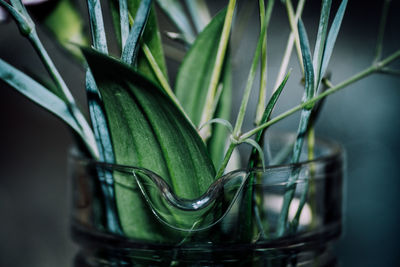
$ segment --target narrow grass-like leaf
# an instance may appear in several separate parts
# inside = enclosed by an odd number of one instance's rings
[[[231,109],[232,103],[232,70],[231,61],[228,50],[228,54],[226,58],[220,84],[222,92],[220,92],[220,97],[216,96],[215,101],[217,101],[214,106],[214,117],[221,118],[226,120],[230,120]],[[219,168],[223,160],[225,151],[229,136],[232,133],[222,126],[223,125],[214,124],[212,128],[212,136],[208,139],[207,143],[207,147],[215,167],[217,169]]]
[[[206,2],[203,0],[194,0],[196,1],[190,0],[186,0],[185,2],[191,15],[193,22],[198,33],[202,31],[209,22],[210,22],[211,18]]]
[[[126,44],[123,49],[121,57],[122,61],[123,61],[130,65],[135,64],[139,49],[139,41],[142,34],[146,25],[149,14],[151,8],[152,0],[142,0],[140,3],[139,8],[136,14],[134,23],[132,28],[127,39]]]
[[[280,85],[271,97],[264,111],[262,118],[260,122],[262,124],[268,121],[269,120],[273,110],[284,88],[291,73],[291,69],[289,71],[284,78],[284,79]],[[257,151],[253,150],[250,157],[248,164],[248,169],[250,169],[258,166]],[[265,129],[257,133],[255,137],[255,141],[262,146],[263,144],[263,137],[267,128],[265,128]]]
[[[267,31],[274,4],[275,1],[273,0],[268,1],[267,10],[264,12],[265,7],[264,6],[264,0],[259,0],[260,14],[260,18],[261,28],[264,23],[266,28],[264,35],[262,47],[261,58],[261,64],[259,93],[259,97],[256,112],[255,124],[258,125],[261,119],[265,107],[267,88]]]
[[[207,93],[207,89],[210,82],[215,58],[217,54],[219,39],[222,31],[226,10],[223,10],[215,16],[209,24],[199,35],[187,53],[179,69],[176,80],[175,93],[190,118],[195,125],[199,125],[201,118],[204,104],[205,104]]]
[[[121,45],[122,49],[124,48],[129,34],[129,18],[128,1],[126,0],[119,0],[119,7],[120,23],[121,41]]]
[[[256,49],[254,53],[252,62],[248,76],[244,92],[239,110],[236,121],[233,134],[235,137],[240,133],[244,118],[253,83],[256,71],[260,58],[264,37],[264,36],[266,29],[266,25],[264,24],[261,28],[260,34],[258,40]]]
[[[168,81],[167,68],[165,62],[163,47],[162,48],[160,33],[158,29],[158,24],[156,15],[153,6],[150,10],[149,16],[141,39],[141,43],[144,44],[139,52],[137,65],[136,68],[139,72],[155,83],[161,85],[164,89],[165,87],[160,81],[156,73],[159,69],[166,81]],[[109,0],[109,3],[117,40],[121,45],[121,34],[118,3],[114,0]],[[140,5],[140,0],[130,0],[128,4],[130,24],[137,12]],[[153,63],[150,63],[148,58],[143,51],[146,46],[154,59]],[[158,66],[156,71],[153,67],[154,63]]]
[[[106,54],[108,53],[108,49],[107,44],[105,32],[103,19],[100,0],[87,0],[89,14],[90,20],[91,32],[92,34],[93,46],[99,51]]]
[[[242,216],[243,226],[240,234],[242,240],[247,241],[252,239],[253,218],[258,215],[253,215],[253,212],[259,207],[255,205],[254,201],[255,197],[255,194],[253,186],[255,177],[252,173],[248,178],[248,185],[246,189],[243,203],[241,209],[240,216]],[[268,121],[276,104],[278,99],[282,92],[290,75],[291,71],[289,71],[280,85],[274,93],[268,103],[265,109],[262,117],[260,123],[264,123]],[[264,154],[260,155],[256,148],[253,148],[251,153],[247,167],[249,170],[259,166],[261,161],[263,168],[265,164],[264,159]],[[266,129],[265,129],[257,133],[254,140],[261,148],[264,144],[263,141]],[[263,231],[262,229],[259,230]]]
[[[313,66],[315,73],[315,86],[316,90],[318,89],[321,77],[320,76],[322,61],[324,53],[325,48],[325,44],[328,26],[331,4],[332,0],[323,0],[322,4],[319,24],[317,38],[314,50],[313,61]]]
[[[35,26],[33,22],[29,16],[27,16],[27,14],[26,10],[20,1],[20,0],[15,1],[15,0],[11,2],[13,4],[11,5],[3,0],[0,0],[0,6],[3,6],[12,16],[17,23],[17,24],[22,35],[26,36],[28,35],[34,30]]]
[[[146,168],[160,175],[173,189],[177,196],[189,199],[199,197],[208,187],[214,179],[215,171],[204,144],[195,130],[171,100],[160,89],[125,65],[110,58],[92,51],[86,50],[84,52],[87,58],[99,89],[102,95],[105,108],[110,127],[111,135],[117,163],[131,165]],[[122,189],[117,186],[116,191],[117,204],[122,227],[127,236],[154,239],[164,238],[162,231],[149,222],[151,218],[142,201],[139,191]],[[136,187],[132,177],[115,177],[121,183],[131,187]]]
[[[191,26],[191,24],[185,13],[184,9],[182,5],[179,0],[157,0],[157,4],[160,6],[163,11],[171,20],[179,30],[183,34],[185,39],[188,44],[192,44],[195,39],[195,35]]]
[[[86,135],[73,117],[66,103],[54,94],[37,82],[4,61],[0,59],[0,79],[8,84],[32,101],[54,114],[68,124],[81,138],[86,145],[88,149],[93,155],[97,154],[96,150],[96,144],[93,135]]]
[[[347,5],[348,0],[342,0],[342,2],[337,12],[333,21],[327,37],[324,54],[322,62],[321,72],[320,77],[323,77],[326,71],[330,58],[332,54],[335,43],[337,38]]]
[[[303,97],[303,102],[307,101],[314,97],[314,73],[308,39],[304,26],[300,19],[298,25],[300,42],[305,74],[305,91]],[[298,177],[298,170],[296,167],[292,172],[286,186],[287,189],[285,193],[282,207],[280,215],[279,214],[277,233],[279,237],[286,233],[289,207],[294,195],[295,187],[295,183]],[[291,163],[298,163],[300,158],[301,152],[311,113],[312,105],[302,108],[296,140],[293,149],[293,153]]]
[[[303,23],[302,20],[299,20],[298,25],[299,34],[301,50],[303,60],[305,80],[305,93],[303,96],[303,102],[310,99],[314,96],[315,92],[314,81],[314,72],[313,65],[311,57],[310,47],[306,31]]]
[[[86,73],[86,87],[88,106],[97,146],[99,151],[99,161],[110,163],[115,163],[115,159],[109,129],[103,107],[97,87],[90,69],[88,69]],[[121,234],[122,232],[119,222],[115,199],[114,178],[110,171],[98,169],[98,176],[105,206],[106,222],[107,229],[112,233]]]
[[[236,6],[236,0],[229,0],[224,21],[222,32],[219,38],[218,48],[216,57],[215,62],[212,69],[213,69],[209,85],[207,91],[206,101],[205,102],[202,113],[201,123],[205,122],[212,118],[213,107],[215,100],[216,92],[223,68],[227,52],[231,29],[234,13]],[[201,134],[204,141],[210,136],[211,132],[209,128],[205,128]]]

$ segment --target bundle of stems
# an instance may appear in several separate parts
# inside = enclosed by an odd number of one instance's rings
[[[236,147],[241,144],[250,144],[252,149],[247,168],[265,167],[263,145],[265,132],[273,124],[299,111],[301,115],[290,163],[299,162],[304,142],[307,138],[309,158],[313,158],[314,134],[314,125],[324,98],[374,73],[383,72],[395,74],[399,71],[386,67],[400,57],[400,49],[385,58],[381,58],[383,37],[390,1],[384,1],[375,59],[370,66],[334,86],[326,75],[327,69],[346,9],[347,0],[342,0],[330,24],[331,0],[322,0],[317,36],[312,56],[307,33],[301,18],[306,0],[299,0],[295,10],[291,0],[280,1],[286,8],[291,31],[274,87],[267,90],[268,65],[267,56],[268,30],[274,6],[278,4],[273,0],[259,0],[260,31],[239,110],[234,124],[229,123],[232,99],[231,68],[232,53],[229,44],[237,1],[229,0],[228,6],[212,18],[204,1],[157,0],[158,8],[166,14],[176,27],[179,32],[167,32],[166,36],[181,46],[185,54],[177,75],[174,89],[169,81],[154,3],[150,0],[108,0],[108,6],[113,20],[115,36],[121,50],[116,59],[110,56],[104,23],[102,6],[100,0],[87,0],[92,45],[89,49],[79,13],[71,0],[61,0],[45,21],[45,25],[53,34],[61,46],[86,67],[86,88],[91,127],[78,107],[67,85],[43,45],[36,31],[36,25],[21,0],[0,0],[0,4],[14,18],[21,32],[31,43],[40,57],[55,85],[49,88],[0,59],[0,78],[22,94],[63,120],[73,131],[84,145],[90,158],[104,162],[130,165],[148,169],[162,177],[173,189],[177,196],[187,199],[197,198],[206,191],[211,183],[225,174],[227,166]],[[133,237],[147,237],[154,240],[161,238],[154,225],[137,222],[136,218],[148,216],[142,207],[132,208],[130,203],[138,199],[136,195],[117,188],[116,182],[133,186],[123,177],[119,177],[110,172],[98,172],[98,179],[103,183],[102,192],[107,212],[106,226],[109,231]],[[304,92],[301,103],[272,118],[272,112],[292,72],[287,68],[294,47],[304,79]],[[295,218],[289,223],[288,216],[289,206],[294,196],[295,186],[299,174],[297,169],[293,169],[288,181],[276,234],[278,238],[296,230],[304,201],[300,205]],[[258,68],[260,72],[258,99],[253,129],[243,132],[242,126]],[[245,210],[241,212],[247,223],[257,205],[254,200],[257,192],[250,189],[246,194]],[[61,16],[70,17],[73,21],[62,21]],[[255,177],[249,177],[250,185]],[[271,96],[268,100],[268,90]]]

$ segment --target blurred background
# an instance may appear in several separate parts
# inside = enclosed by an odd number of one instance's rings
[[[398,204],[400,193],[400,174],[397,170],[400,162],[400,77],[379,74],[375,74],[329,97],[316,128],[317,135],[336,140],[344,145],[347,153],[347,178],[345,206],[345,229],[343,237],[337,242],[337,253],[341,266],[400,266],[400,248],[398,238],[400,234],[400,215],[398,211]],[[67,127],[56,118],[23,97],[0,81],[0,266],[70,266],[77,248],[69,237],[69,204],[70,198],[67,159],[68,151],[74,141]],[[371,65],[374,56],[380,15],[383,1],[350,1],[329,67],[334,85]],[[235,111],[235,115],[241,98],[259,31],[258,10],[258,1],[239,1],[238,12],[249,12],[249,19],[239,43],[231,44],[236,50],[234,58]],[[0,58],[29,73],[46,77],[46,72],[29,43],[21,37],[13,20],[0,25]],[[287,41],[289,26],[284,6],[277,0],[276,2],[268,34],[269,88],[273,85]],[[39,27],[39,34],[53,59],[81,106],[85,108],[84,81],[84,71],[65,55],[52,41],[48,34]],[[294,53],[290,64],[293,68],[292,75],[274,114],[278,114],[299,103],[302,95],[301,78],[296,57]],[[399,20],[400,2],[392,1],[385,35],[383,57],[400,48]],[[309,1],[305,6],[303,17],[312,45],[315,41],[321,1]],[[299,114],[296,114],[274,126],[275,130],[296,131]],[[229,1],[208,1],[213,15]],[[254,105],[249,106],[245,128],[249,129],[253,123]],[[163,29],[175,30],[163,15],[158,21]],[[84,1],[78,2],[87,22]],[[178,66],[177,62],[169,61],[169,66],[174,69]],[[42,13],[46,6],[34,9]],[[170,70],[171,82],[176,71]],[[339,1],[333,1],[335,8]],[[255,93],[251,101],[256,101]],[[107,29],[112,29],[109,23]],[[400,67],[398,63],[393,67]]]

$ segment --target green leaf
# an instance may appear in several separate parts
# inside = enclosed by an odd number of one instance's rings
[[[84,58],[78,46],[85,47],[89,46],[89,42],[87,34],[84,30],[84,24],[82,18],[77,9],[70,0],[61,0],[54,9],[44,20],[43,22],[45,26],[51,33],[63,48],[70,53],[77,59],[81,62],[83,62]]]
[[[251,174],[248,178],[248,185],[246,188],[243,202],[240,213],[242,217],[243,226],[240,233],[242,239],[247,241],[252,239],[253,219],[255,215],[253,209],[260,208],[254,204],[255,193],[253,187],[254,183],[255,175]],[[265,109],[261,119],[260,124],[262,124],[268,121],[276,104],[278,99],[282,92],[290,75],[291,71],[289,71],[280,85],[271,97]],[[258,148],[255,145],[251,153],[247,167],[249,169],[260,166],[260,161],[264,169],[265,164],[264,161],[264,155],[260,153]],[[266,128],[256,134],[254,142],[260,146],[258,147],[263,147],[264,143],[263,142],[265,133],[268,128]],[[262,233],[265,234],[263,230],[261,229]]]
[[[328,35],[325,47],[324,56],[322,61],[321,76],[319,77],[323,77],[326,71],[330,58],[332,54],[333,48],[335,44],[340,28],[343,19],[347,4],[348,0],[342,0],[342,2],[337,12],[333,21],[330,29]]]
[[[188,9],[190,13],[197,32],[201,32],[209,22],[210,22],[211,18],[206,2],[203,0],[194,0],[196,1],[190,0],[186,0],[185,2]]]
[[[193,43],[194,39],[195,39],[195,35],[191,26],[191,24],[185,13],[184,9],[179,0],[157,0],[158,5],[159,5],[164,12],[181,32],[183,34],[185,41],[189,44]]]
[[[316,91],[320,83],[321,77],[320,78],[322,64],[322,60],[324,55],[325,45],[326,38],[329,20],[330,9],[332,0],[323,0],[321,11],[319,24],[317,38],[314,50],[313,61],[313,65],[315,73],[315,85]]]
[[[200,123],[202,112],[206,99],[208,86],[210,82],[214,64],[218,49],[218,46],[222,30],[226,13],[225,9],[218,14],[217,14],[209,24],[199,35],[187,53],[179,69],[176,80],[175,94],[180,101],[184,109],[195,125]]]
[[[300,19],[298,23],[298,27],[300,43],[301,50],[304,68],[305,82],[305,93],[303,97],[303,101],[306,101],[310,99],[314,96],[315,92],[314,83],[314,71],[311,56],[310,47],[306,31],[303,23],[301,19]]]
[[[261,119],[260,124],[266,123],[270,118],[273,110],[283,90],[290,75],[291,71],[289,71],[280,85],[271,97],[265,109]],[[253,149],[250,157],[248,165],[248,169],[259,166],[259,161],[257,155],[257,150]],[[268,128],[266,128],[261,131],[258,132],[255,137],[255,141],[261,146],[263,146],[263,137],[265,133]]]
[[[231,61],[230,63],[229,50],[226,58],[222,75],[222,93],[218,102],[217,108],[214,117],[223,119],[229,121],[231,112],[232,100],[232,78]],[[228,138],[232,131],[230,133],[224,126],[216,124],[212,128],[212,136],[208,139],[207,143],[207,147],[213,162],[216,169],[219,169],[224,157],[225,150]]]
[[[126,44],[127,38],[128,40],[130,26],[129,19],[128,1],[126,0],[119,0],[119,8],[120,22],[121,42],[121,48],[123,49]]]
[[[123,48],[121,57],[122,61],[126,62],[127,64],[132,65],[136,64],[136,59],[138,54],[139,48],[139,42],[142,34],[146,25],[151,7],[152,0],[141,0],[139,7],[136,13],[135,20],[127,38],[125,46]],[[122,41],[124,40],[124,36],[122,36]],[[122,35],[124,33],[121,31]]]
[[[158,67],[162,72],[164,77],[168,77],[167,72],[163,49],[161,41],[160,33],[158,29],[158,24],[156,15],[153,6],[150,11],[148,18],[147,23],[142,36],[142,42],[144,42],[150,50],[152,55],[157,63]],[[140,50],[138,55],[137,70],[143,75],[158,85],[161,85],[149,61],[144,54],[143,50]],[[121,47],[121,37],[120,20],[118,0],[109,0],[109,4],[117,40]],[[141,0],[130,0],[128,4],[129,13],[131,17],[135,17]]]
[[[31,78],[2,60],[0,58],[0,79],[8,84],[35,103],[41,106],[57,116],[65,122],[81,137],[83,142],[90,148],[95,149],[96,145],[93,136],[88,136],[82,131],[81,126],[77,123],[76,119],[72,116],[67,104],[56,95]]]
[[[92,37],[93,45],[97,50],[103,53],[108,54],[108,50],[106,38],[104,25],[101,4],[100,0],[87,0],[89,14],[90,20],[90,24]]]
[[[195,130],[176,106],[162,90],[134,71],[129,66],[91,50],[83,50],[102,96],[111,134],[117,164],[131,165],[149,169],[163,178],[173,189],[178,197],[191,199],[201,196],[213,181],[216,174],[203,142]],[[141,197],[138,191],[122,189],[116,186],[116,199],[122,228],[128,236],[135,237],[143,235],[163,235],[154,226],[148,223],[148,212],[145,207],[131,201],[140,201]],[[116,181],[131,187],[137,186],[130,176],[130,179],[115,177]],[[138,205],[138,210],[133,209],[133,205]]]

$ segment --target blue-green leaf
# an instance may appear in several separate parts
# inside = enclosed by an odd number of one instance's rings
[[[121,59],[125,62],[130,65],[135,64],[139,49],[139,44],[140,38],[143,32],[147,22],[152,4],[152,0],[141,0],[138,10],[137,10],[133,26],[130,31],[124,47],[122,52]]]
[[[317,38],[314,50],[313,61],[313,65],[315,73],[315,87],[317,91],[320,81],[321,77],[320,76],[322,61],[324,53],[325,48],[325,44],[327,32],[329,20],[329,17],[331,5],[332,0],[323,0],[322,5],[319,24]]]
[[[93,43],[93,46],[99,51],[106,54],[108,53],[108,49],[107,44],[105,32],[103,19],[100,0],[89,0],[87,1],[90,20],[91,31]]]
[[[148,169],[158,174],[171,186],[178,197],[189,199],[199,197],[207,189],[214,179],[215,171],[202,141],[196,131],[181,112],[165,93],[160,89],[127,66],[113,59],[90,50],[83,50],[86,56],[101,94],[109,124],[117,164],[132,165]],[[162,238],[163,234],[159,229],[150,223],[148,209],[136,201],[142,201],[138,191],[122,189],[117,186],[116,191],[117,204],[122,227],[127,236],[154,239]],[[116,181],[131,187],[135,185],[134,181],[125,177],[115,177]]]
[[[186,6],[187,6],[190,13],[197,32],[201,32],[210,21],[211,19],[209,11],[206,2],[203,0],[194,0],[196,1],[190,0],[186,0]]]
[[[301,51],[303,60],[305,80],[305,93],[303,98],[303,102],[304,101],[311,99],[314,95],[315,94],[314,90],[314,72],[313,65],[311,57],[310,47],[306,31],[303,23],[301,19],[300,19],[298,23],[298,27],[300,43]]]
[[[322,62],[321,74],[320,77],[323,77],[326,71],[330,58],[332,54],[333,48],[335,44],[340,28],[343,19],[347,4],[348,0],[342,0],[342,2],[337,12],[333,21],[327,37],[327,39],[325,47],[324,56]]]
[[[121,40],[121,44],[122,50],[125,46],[129,35],[129,28],[130,30],[129,23],[129,18],[128,1],[126,0],[119,0],[119,10],[120,24]]]
[[[168,77],[167,72],[163,49],[162,47],[160,34],[158,28],[158,24],[156,15],[153,7],[151,7],[146,26],[143,33],[142,38],[142,42],[146,44],[155,60],[159,69],[162,71],[164,77]],[[138,55],[137,70],[138,71],[156,84],[161,85],[149,61],[144,54],[143,50],[140,50]],[[121,45],[121,37],[120,20],[118,0],[109,0],[109,4],[114,26],[115,31],[118,43]],[[140,4],[140,0],[132,0],[128,2],[129,15],[133,18],[136,16],[137,11]]]
[[[191,26],[191,24],[185,13],[184,9],[179,0],[157,0],[158,5],[159,5],[164,12],[171,20],[183,35],[187,43],[190,44],[194,41],[195,37],[195,35]]]
[[[8,84],[32,101],[54,114],[65,122],[81,137],[83,142],[92,150],[96,148],[96,144],[93,136],[89,136],[84,133],[71,113],[66,103],[53,93],[31,78],[2,60],[0,58],[0,79]]]

